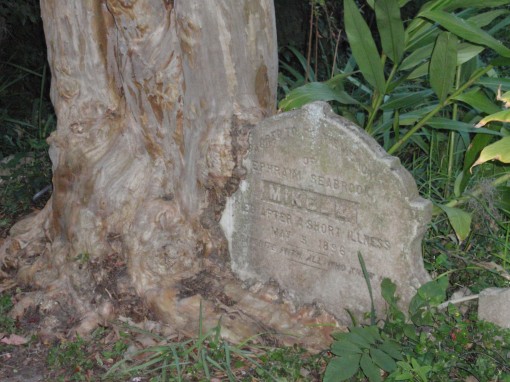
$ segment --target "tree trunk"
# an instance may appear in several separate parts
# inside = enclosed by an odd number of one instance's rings
[[[187,320],[199,318],[198,307],[202,297],[212,302],[204,307],[214,324],[217,319],[218,303],[226,312],[233,303],[225,291],[237,283],[229,273],[227,246],[218,222],[227,196],[234,192],[243,173],[239,160],[246,153],[249,126],[276,111],[277,55],[273,5],[271,0],[105,0],[42,0],[41,5],[52,77],[51,96],[58,119],[57,129],[49,139],[53,173],[53,194],[47,205],[38,215],[17,224],[0,252],[0,258],[18,269],[18,280],[35,288],[16,308],[17,315],[33,304],[46,314],[46,327],[55,327],[63,319],[55,320],[64,305],[68,315],[78,319],[74,329],[84,334],[102,320],[111,318],[125,309],[120,302],[131,299],[131,310],[139,303],[132,299],[135,294],[168,321],[192,329]]]

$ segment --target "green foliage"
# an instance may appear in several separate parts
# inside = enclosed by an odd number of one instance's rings
[[[15,320],[8,316],[8,312],[9,313],[13,306],[12,300],[10,295],[2,293],[0,296],[0,332],[10,333],[14,333],[16,328],[15,325]]]
[[[401,348],[397,343],[390,339],[383,333],[381,333],[378,327],[373,325],[364,327],[355,327],[350,329],[349,333],[338,333],[334,335],[334,341],[331,347],[331,351],[336,357],[332,358],[327,366],[323,382],[343,381],[348,379],[359,373],[364,374],[370,382],[381,381],[380,370],[391,372],[396,369],[396,361],[403,359],[401,355]]]
[[[323,381],[342,381],[362,374],[371,381],[381,380],[381,369],[384,373],[384,381],[417,381],[417,382],[463,380],[470,376],[482,381],[497,380],[508,380],[510,376],[510,330],[501,329],[492,324],[473,319],[471,312],[463,314],[451,303],[446,310],[439,310],[439,305],[445,301],[448,282],[446,276],[422,285],[411,302],[407,318],[398,306],[398,299],[395,293],[396,285],[386,278],[381,284],[382,296],[388,304],[387,317],[382,327],[372,326],[351,328],[349,333],[337,333],[333,335],[334,341],[331,348],[334,357],[330,359]]]
[[[87,349],[87,342],[78,336],[74,341],[64,342],[50,349],[47,360],[49,367],[53,369],[66,369],[66,377],[62,376],[59,380],[82,381],[87,381],[87,371],[93,368],[94,364]]]
[[[320,371],[320,356],[313,356],[298,348],[263,348],[251,344],[247,341],[237,345],[230,344],[221,338],[221,327],[219,322],[217,326],[206,332],[199,328],[199,337],[178,342],[171,342],[161,336],[126,326],[126,330],[134,330],[152,337],[158,344],[137,351],[126,353],[123,358],[113,365],[104,376],[105,379],[124,380],[129,376],[141,376],[152,381],[169,381],[210,380],[214,377],[222,376],[222,380],[230,381],[259,379],[266,381],[300,380],[304,374],[310,376],[318,376]]]
[[[509,119],[508,111],[501,111],[498,100],[506,102],[510,88],[510,81],[497,73],[510,55],[510,50],[495,37],[507,18],[509,1],[484,2],[431,0],[425,3],[410,21],[404,22],[401,16],[402,8],[408,2],[393,0],[366,1],[375,14],[376,25],[371,28],[365,21],[370,12],[365,6],[363,16],[355,0],[345,0],[344,5],[344,26],[352,57],[333,68],[330,80],[317,83],[317,73],[310,77],[314,82],[304,84],[299,81],[286,83],[287,94],[279,105],[284,111],[318,99],[333,102],[338,113],[355,122],[376,138],[390,154],[398,153],[405,163],[418,154],[429,157],[425,177],[416,176],[418,181],[429,182],[429,197],[436,204],[435,215],[445,214],[460,243],[469,238],[472,226],[472,213],[464,211],[471,196],[479,194],[475,187],[487,177],[485,170],[472,171],[474,165],[484,164],[486,169],[493,170],[490,179],[499,185],[496,190],[501,200],[508,194],[504,182],[510,171],[509,167],[488,162],[495,159],[508,164],[508,131],[505,126]],[[503,208],[500,213],[510,216]]]

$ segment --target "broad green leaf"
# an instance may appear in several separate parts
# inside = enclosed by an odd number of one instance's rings
[[[406,109],[411,108],[423,102],[426,98],[432,94],[432,92],[429,88],[421,91],[401,93],[392,95],[390,99],[381,106],[381,110],[386,111],[401,109]]]
[[[476,83],[492,90],[496,93],[500,87],[504,91],[510,90],[510,79],[506,78],[501,78],[481,77]]]
[[[490,122],[494,121],[505,122],[510,122],[510,109],[506,110],[504,110],[487,116],[482,119],[476,126],[476,127],[480,127],[485,125]]]
[[[330,78],[329,80],[325,81],[330,87],[335,88],[342,85],[345,79],[353,75],[355,73],[353,72],[347,72],[343,73],[339,73]]]
[[[473,125],[459,121],[446,118],[435,117],[430,119],[427,123],[427,125],[435,129],[455,131],[461,133],[461,132],[468,133],[476,133],[494,135],[501,136],[502,134],[498,131],[487,129],[474,127]]]
[[[380,374],[380,369],[376,366],[371,358],[368,354],[363,354],[359,363],[363,372],[370,382],[378,382],[382,381]]]
[[[423,62],[429,60],[435,44],[431,43],[416,50],[404,59],[399,67],[399,71],[415,68],[417,65],[422,64],[423,69],[421,68],[414,73],[414,79],[426,73],[425,69],[427,64]],[[485,48],[481,46],[475,45],[468,43],[462,43],[458,45],[457,56],[457,65],[461,65],[480,54]]]
[[[418,289],[417,294],[413,298],[411,302],[416,306],[427,304],[433,306],[437,306],[445,300],[446,296],[446,290],[448,286],[448,281],[447,277],[441,277],[439,278],[428,282],[424,284]]]
[[[411,372],[407,371],[405,372],[399,372],[399,373],[395,378],[396,381],[405,381],[412,380],[414,379],[414,375]]]
[[[386,340],[378,347],[387,354],[394,359],[398,360],[402,360],[403,359],[401,346],[396,343],[390,340]]]
[[[464,241],[468,236],[470,232],[470,227],[472,218],[472,214],[458,208],[455,208],[442,205],[438,205],[447,215],[449,221],[457,236],[460,241]]]
[[[409,69],[413,68],[422,63],[430,58],[434,45],[433,43],[430,43],[417,49],[403,60],[399,68],[400,71]]]
[[[371,343],[371,341],[369,341],[363,337],[358,334],[354,333],[351,332],[347,338],[348,341],[354,344],[363,348],[369,348]]]
[[[431,58],[429,73],[431,86],[439,99],[440,103],[444,102],[453,86],[455,76],[457,60],[457,51],[458,39],[453,33],[443,32],[438,37]]]
[[[375,364],[380,368],[388,372],[391,372],[396,369],[396,363],[393,358],[384,352],[380,350],[375,348],[371,348],[370,351],[370,355]]]
[[[375,5],[376,21],[381,40],[383,51],[394,63],[398,63],[402,58],[404,51],[404,28],[400,13],[400,7],[396,0],[376,0]]]
[[[479,165],[491,160],[497,160],[504,163],[510,163],[510,136],[507,136],[496,142],[487,146],[482,150],[478,159],[471,168],[475,166]]]
[[[469,22],[481,28],[488,25],[494,20],[498,17],[509,13],[507,10],[500,9],[498,10],[494,10],[478,14],[468,19]]]
[[[357,104],[358,102],[347,94],[346,92],[342,90],[334,89],[326,83],[315,82],[311,82],[295,89],[289,92],[287,96],[279,103],[279,108],[285,111],[300,107],[311,102],[318,101],[336,101],[343,104]]]
[[[479,8],[483,8],[496,7],[508,4],[510,4],[510,0],[455,0],[447,2],[443,9],[447,11],[454,10],[460,8],[472,8],[470,7]]]
[[[394,303],[396,288],[396,284],[392,282],[389,278],[384,278],[381,284],[381,294],[384,299],[387,303],[392,304]]]
[[[465,103],[472,107],[481,111],[488,114],[499,112],[500,108],[495,104],[479,89],[474,89],[470,91],[463,93],[456,97],[454,99]]]
[[[453,14],[437,10],[429,10],[420,13],[418,16],[423,17],[438,23],[446,29],[460,37],[468,41],[488,47],[494,50],[501,55],[506,57],[510,57],[510,50],[499,41],[483,30]]]
[[[348,341],[336,341],[332,344],[331,348],[331,352],[336,355],[338,356],[342,356],[350,354],[361,354],[362,352],[361,348],[358,346]]]
[[[409,32],[409,27],[406,31],[405,40],[405,51],[412,52],[429,44],[434,42],[438,35],[441,30],[432,22],[429,21],[429,20],[416,18],[424,23],[417,29],[413,32]]]
[[[349,43],[354,57],[366,81],[372,85],[380,94],[384,94],[385,90],[385,82],[383,66],[374,41],[369,28],[360,13],[357,6],[353,0],[344,0],[344,24]]]
[[[510,58],[502,57],[503,56],[498,56],[498,57],[491,61],[490,60],[490,65],[495,66],[493,67],[510,66]]]
[[[407,77],[408,80],[414,79],[427,75],[429,71],[429,64],[428,62],[424,62],[424,63],[420,65],[410,73]]]
[[[364,327],[355,327],[350,329],[350,332],[358,335],[365,339],[368,343],[373,344],[377,341],[381,339],[381,338],[378,327],[376,326],[366,326]]]
[[[357,354],[352,354],[354,355],[349,355],[340,357],[336,357],[331,359],[326,369],[324,377],[323,382],[340,382],[348,379],[355,375],[359,369],[361,355]]]
[[[419,119],[423,117],[435,108],[438,106],[434,104],[435,105],[430,105],[408,113],[402,114],[400,116],[400,125],[411,125],[415,123]]]
[[[478,56],[481,52],[483,52],[485,48],[481,46],[475,45],[468,43],[462,43],[458,46],[457,57],[457,65],[461,65],[465,63],[474,57]]]

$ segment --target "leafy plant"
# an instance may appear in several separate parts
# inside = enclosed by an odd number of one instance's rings
[[[8,316],[8,312],[12,309],[13,305],[10,295],[2,293],[0,296],[0,332],[13,333],[15,332],[15,320]]]
[[[487,2],[436,0],[426,2],[411,21],[405,23],[401,17],[401,10],[409,1],[375,0],[366,1],[365,14],[375,13],[377,33],[372,32],[354,0],[344,0],[344,25],[352,55],[342,67],[336,67],[330,79],[324,82],[311,82],[290,90],[278,106],[285,111],[315,100],[334,101],[338,113],[355,122],[380,141],[390,154],[399,153],[405,162],[422,154],[429,158],[428,179],[417,179],[429,183],[429,196],[435,203],[434,215],[445,213],[460,242],[467,240],[471,232],[472,214],[460,208],[479,193],[476,179],[487,175],[484,171],[472,172],[473,165],[483,163],[495,158],[507,159],[506,152],[508,131],[501,123],[506,121],[506,114],[495,114],[499,109],[495,97],[499,87],[506,91],[510,90],[510,80],[498,77],[497,69],[508,61],[510,50],[493,37],[507,25],[505,16],[509,15],[508,0],[498,0]],[[494,186],[503,199],[510,189],[505,184],[509,177],[508,167],[491,164]],[[502,138],[495,146],[490,145],[495,138]],[[489,123],[488,129],[480,126],[485,123]]]
[[[87,350],[87,342],[82,338],[78,337],[74,340],[69,342],[64,342],[50,349],[47,360],[50,368],[55,369],[66,369],[66,376],[59,376],[60,380],[81,381],[87,380],[87,371],[93,368],[94,364]]]
[[[397,366],[395,362],[403,359],[400,346],[383,333],[381,333],[378,327],[373,325],[364,327],[354,327],[349,329],[349,333],[337,333],[333,335],[334,341],[331,347],[331,352],[337,356],[331,359],[325,371],[324,382],[343,381],[352,377],[360,372],[367,377],[370,382],[381,381],[381,369],[387,372],[391,372],[395,370]]]

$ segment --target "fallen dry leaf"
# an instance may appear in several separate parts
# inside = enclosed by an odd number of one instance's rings
[[[29,342],[30,341],[26,338],[15,334],[12,334],[8,336],[1,339],[0,342],[9,345],[17,345],[15,346],[23,345]]]

